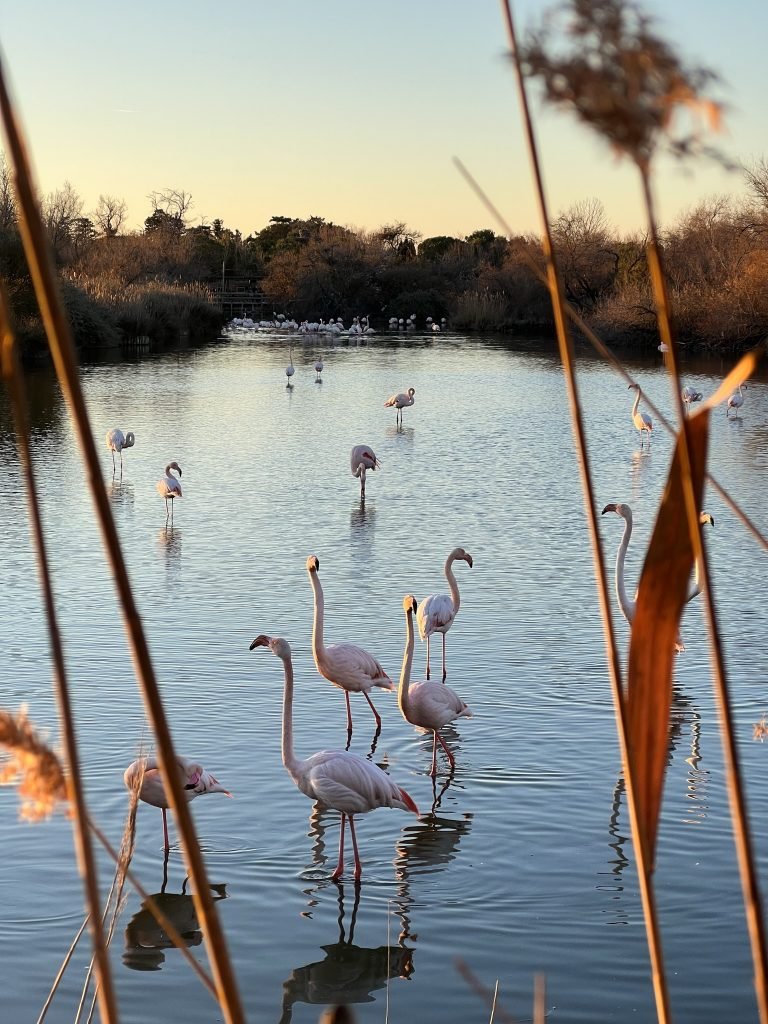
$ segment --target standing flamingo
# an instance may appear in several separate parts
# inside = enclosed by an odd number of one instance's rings
[[[391,396],[384,402],[384,407],[396,407],[396,425],[398,421],[402,426],[402,411],[404,407],[409,407],[414,405],[415,388],[410,387],[406,393],[398,393]]]
[[[322,378],[321,376],[324,366],[322,358],[318,357],[315,363],[316,377],[316,382],[321,382]]]
[[[139,785],[138,796],[141,801],[162,809],[164,840],[164,848],[167,854],[169,847],[166,810],[170,805],[164,787],[162,775],[157,757],[143,757],[133,762],[124,772],[124,783],[129,790],[133,790]],[[185,796],[188,802],[205,793],[220,792],[231,798],[232,794],[219,784],[215,777],[208,772],[199,764],[177,755],[176,760],[179,771],[184,783]]]
[[[457,582],[452,569],[453,562],[457,560],[465,560],[472,569],[473,565],[473,557],[461,547],[457,547],[449,555],[443,568],[450,588],[450,595],[441,594],[431,595],[421,601],[417,613],[417,621],[421,639],[427,641],[427,653],[426,676],[430,680],[430,636],[437,632],[442,633],[442,680],[444,684],[446,677],[445,635],[450,628],[460,608],[460,596]]]
[[[289,364],[286,368],[285,371],[287,378],[287,387],[289,388],[293,386],[291,380],[291,379],[295,372],[295,368],[292,362],[292,346],[289,342]]]
[[[369,692],[374,686],[394,691],[394,684],[381,665],[375,658],[360,647],[350,644],[333,644],[326,647],[323,640],[324,618],[324,594],[318,577],[319,561],[316,555],[309,555],[306,565],[314,595],[313,653],[317,669],[328,680],[345,691],[348,735],[353,731],[349,692],[362,692],[370,706],[376,721],[377,729],[381,728],[381,719],[370,698]]]
[[[729,418],[729,413],[732,407],[735,411],[737,417],[738,415],[738,411],[742,406],[744,402],[743,388],[747,388],[745,384],[740,384],[737,390],[730,395],[727,402],[726,411],[727,418]]]
[[[702,393],[697,391],[689,386],[684,386],[681,391],[681,398],[687,411],[690,411],[690,406],[694,403],[702,401],[703,397]]]
[[[111,450],[113,462],[113,477],[116,471],[115,458],[115,452],[120,454],[121,477],[122,475],[123,465],[122,450],[134,446],[135,442],[135,436],[133,432],[129,430],[125,435],[119,428],[112,428],[107,433],[105,438],[107,447]]]
[[[438,731],[443,726],[459,717],[473,717],[470,709],[453,690],[446,685],[434,681],[410,682],[415,640],[414,635],[413,616],[417,608],[416,598],[408,594],[403,601],[403,607],[406,614],[406,643],[398,693],[398,702],[404,718],[413,725],[433,732],[433,753],[431,775],[436,776],[437,744],[438,740],[447,755],[452,771],[455,767],[455,758]]]
[[[360,477],[360,492],[361,500],[365,499],[365,479],[367,470],[375,471],[376,468],[380,468],[381,464],[370,446],[364,445],[356,445],[351,452],[351,471],[354,477]]]
[[[625,503],[612,503],[605,506],[601,514],[612,511],[624,519],[625,525],[617,553],[615,572],[615,585],[617,598],[622,614],[630,625],[633,623],[636,609],[636,599],[631,599],[627,592],[624,578],[625,558],[633,528],[633,517],[631,507]],[[699,581],[700,567],[697,559],[694,569],[695,574],[693,587],[689,592],[686,598],[686,604],[701,592]],[[701,524],[710,523],[714,528],[714,518],[707,513],[701,512],[699,519]],[[685,645],[679,635],[675,646],[676,650],[681,651],[685,650]]]
[[[354,878],[359,881],[362,873],[354,825],[354,815],[366,813],[378,807],[395,807],[418,814],[418,808],[408,793],[396,784],[378,765],[359,755],[346,751],[321,751],[304,760],[297,759],[293,750],[292,706],[293,702],[293,671],[290,645],[283,639],[260,635],[250,644],[250,650],[264,646],[283,661],[285,676],[282,727],[282,758],[284,766],[300,791],[311,798],[341,813],[341,824],[338,863],[332,877],[335,881],[343,874],[345,825],[348,817],[355,859]]]
[[[639,404],[642,396],[642,392],[638,384],[630,384],[629,389],[637,389],[637,394],[631,413],[634,426],[640,432],[642,445],[643,433],[646,431],[650,442],[651,433],[653,428],[652,418],[649,415],[638,411]]]
[[[182,491],[180,480],[171,474],[171,470],[176,470],[181,478],[182,471],[178,463],[174,461],[165,467],[165,477],[157,482],[156,487],[159,494],[165,499],[166,511],[166,522],[169,515],[169,510],[168,501],[171,500],[170,512],[171,522],[173,519],[173,502],[175,498],[182,497]]]

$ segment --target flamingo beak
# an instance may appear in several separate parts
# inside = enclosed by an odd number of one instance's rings
[[[255,648],[263,646],[268,647],[270,642],[270,638],[262,634],[257,637],[249,646],[249,650],[254,650]]]
[[[617,512],[617,507],[615,503],[612,504],[609,504],[604,507],[602,511],[601,515],[603,515],[607,512],[611,511],[612,512]]]
[[[473,559],[471,555],[467,554],[466,556],[466,560],[470,568],[474,567],[473,566]]]

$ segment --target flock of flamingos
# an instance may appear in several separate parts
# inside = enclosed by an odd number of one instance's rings
[[[282,661],[284,676],[282,735],[282,761],[300,792],[341,814],[338,862],[331,878],[338,880],[344,871],[344,846],[347,821],[354,853],[354,878],[359,881],[362,871],[355,830],[355,816],[380,807],[394,807],[419,814],[413,798],[373,761],[347,750],[324,750],[301,760],[293,749],[293,706],[294,680],[290,646],[284,638],[260,635],[251,643],[250,650],[264,647]],[[433,734],[431,776],[436,777],[438,745],[442,748],[453,771],[456,759],[440,734],[441,728],[459,718],[472,716],[467,704],[446,684],[445,638],[460,608],[460,594],[453,567],[458,560],[473,566],[472,555],[460,546],[449,553],[444,568],[450,594],[433,594],[418,603],[410,593],[403,600],[406,631],[406,642],[398,690],[399,709],[408,723]],[[360,647],[349,643],[326,644],[324,637],[324,597],[319,575],[320,562],[316,555],[309,555],[306,566],[314,597],[313,654],[318,673],[345,692],[348,740],[353,730],[350,693],[361,693],[370,707],[379,730],[382,722],[369,694],[376,687],[393,690],[396,686],[375,657]],[[123,776],[127,788],[138,791],[140,800],[162,809],[165,850],[169,850],[166,810],[169,805],[157,759],[143,756],[130,765]],[[606,505],[602,513],[613,512],[626,521],[617,554],[615,582],[619,607],[630,625],[634,617],[635,603],[628,595],[624,579],[624,562],[633,527],[631,507],[622,503]],[[177,760],[188,801],[207,792],[230,793],[201,765],[179,756]],[[360,480],[361,499],[365,498],[366,472],[381,466],[371,446],[360,444],[351,449],[351,473]],[[182,496],[179,464],[171,461],[155,488],[166,502],[166,518],[173,517],[173,500]],[[411,682],[415,641],[414,616],[421,639],[427,643],[426,680]],[[115,454],[119,454],[122,475],[122,451],[135,445],[134,433],[111,429],[105,437],[116,470]],[[631,415],[642,441],[650,438],[653,427],[651,417],[638,410],[642,395],[638,385],[632,385],[637,391]],[[438,632],[442,638],[442,681],[431,679],[430,638]],[[397,424],[402,423],[402,410],[414,404],[415,388],[388,397],[384,407],[395,407]],[[737,414],[745,399],[741,388],[729,398],[725,415]],[[701,393],[687,387],[681,393],[686,407],[702,398]],[[698,566],[687,599],[692,600],[700,592]],[[703,512],[700,521],[714,526],[713,517]],[[680,636],[675,649],[685,650]]]

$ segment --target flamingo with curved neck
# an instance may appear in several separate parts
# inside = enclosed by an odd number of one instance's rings
[[[449,760],[451,772],[455,769],[455,758],[438,731],[443,726],[459,717],[473,717],[470,709],[450,687],[436,681],[410,682],[415,641],[413,617],[417,610],[416,598],[407,594],[402,603],[406,618],[406,642],[398,692],[398,703],[404,718],[416,727],[433,731],[433,750],[431,776],[436,777],[437,743],[442,746]]]
[[[351,452],[351,471],[354,476],[360,479],[360,496],[362,501],[365,497],[365,482],[367,470],[374,471],[382,465],[369,445],[356,445]]]
[[[116,473],[115,452],[119,453],[120,457],[121,477],[123,469],[123,458],[122,453],[124,449],[134,446],[135,442],[135,436],[133,432],[129,431],[124,434],[119,428],[111,428],[106,435],[106,446],[112,451],[113,467],[113,477]]]
[[[171,471],[174,470],[179,473],[179,479],[182,475],[182,470],[178,463],[174,461],[169,464],[165,467],[165,477],[156,483],[156,489],[160,495],[164,498],[166,509],[166,523],[169,515],[169,509],[168,502],[171,501],[170,510],[171,522],[173,519],[173,502],[175,498],[182,497],[182,490],[180,480],[175,477]]]
[[[341,824],[338,863],[332,877],[337,880],[343,874],[345,825],[348,818],[355,859],[354,879],[359,880],[362,870],[357,843],[354,822],[354,815],[366,813],[378,807],[395,807],[418,814],[418,808],[409,794],[395,783],[380,767],[368,759],[347,751],[321,751],[303,760],[296,757],[293,746],[293,702],[294,680],[290,646],[284,639],[271,637],[262,634],[249,645],[251,650],[264,646],[282,660],[284,668],[284,689],[281,744],[283,764],[299,790],[310,798],[340,812]]]
[[[642,396],[642,392],[638,384],[629,384],[628,389],[637,389],[637,394],[632,409],[632,416],[633,424],[640,433],[642,445],[643,434],[646,432],[650,442],[653,425],[651,417],[646,413],[639,412],[639,404]]]
[[[368,694],[373,687],[394,690],[394,684],[377,659],[361,648],[352,644],[333,644],[326,646],[324,640],[324,596],[318,575],[319,561],[316,555],[309,555],[306,565],[314,595],[313,654],[318,671],[328,680],[345,691],[348,735],[352,733],[352,721],[349,694],[353,692],[362,692],[373,712],[377,729],[381,729],[381,719]]]
[[[440,594],[427,596],[418,606],[417,621],[421,639],[427,643],[426,679],[430,680],[430,636],[437,632],[442,633],[442,681],[445,682],[446,674],[445,634],[451,626],[460,608],[460,595],[457,582],[452,568],[455,560],[465,560],[472,569],[473,565],[472,556],[461,547],[457,547],[449,555],[444,566],[444,573],[449,585],[450,595]]]

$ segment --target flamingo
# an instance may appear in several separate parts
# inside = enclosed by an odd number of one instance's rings
[[[134,446],[135,442],[135,436],[133,432],[129,430],[125,435],[119,428],[112,428],[107,433],[105,438],[107,447],[111,450],[113,462],[113,477],[116,471],[115,458],[115,452],[120,453],[121,476],[122,474],[123,464],[122,453],[123,449]]]
[[[289,364],[286,368],[285,371],[287,378],[287,386],[288,388],[292,387],[291,379],[295,372],[295,369],[292,362],[292,347],[289,343]]]
[[[382,466],[371,447],[366,445],[356,445],[351,452],[351,471],[354,477],[360,477],[360,492],[361,500],[365,498],[365,484],[366,470],[374,471]]]
[[[436,777],[437,742],[441,744],[448,758],[452,771],[455,767],[455,758],[438,731],[443,726],[459,717],[472,717],[472,711],[449,686],[433,681],[410,683],[415,641],[414,637],[413,616],[417,609],[416,598],[407,594],[403,601],[403,607],[406,614],[406,642],[398,694],[398,702],[404,718],[416,727],[433,731],[433,751],[431,775]]]
[[[742,388],[746,388],[746,385],[740,384],[737,390],[730,395],[727,402],[726,411],[727,418],[729,418],[729,412],[732,407],[736,412],[737,417],[738,415],[738,411],[742,406],[744,402],[744,397]]]
[[[361,648],[351,644],[332,644],[326,648],[323,637],[324,617],[324,596],[318,575],[319,561],[316,555],[309,555],[306,565],[314,595],[313,654],[317,668],[321,675],[345,691],[348,735],[353,731],[349,692],[362,692],[370,706],[376,721],[377,729],[381,729],[381,719],[370,698],[369,692],[374,686],[394,691],[394,684],[377,659]]]
[[[409,388],[407,393],[397,393],[389,397],[384,403],[384,407],[396,407],[396,424],[399,416],[399,423],[402,424],[402,408],[409,407],[414,405],[415,388]]]
[[[175,498],[182,497],[182,491],[180,480],[171,474],[171,470],[177,470],[180,479],[182,475],[181,467],[175,461],[168,464],[165,468],[165,477],[156,483],[156,489],[161,496],[165,499],[166,511],[166,522],[169,514],[168,500],[171,500],[170,511],[171,522],[173,519],[173,502]]]
[[[316,377],[316,382],[321,382],[321,376],[324,366],[322,358],[318,357],[315,363]]]
[[[450,589],[450,595],[442,594],[431,595],[422,600],[417,610],[417,621],[421,639],[427,641],[427,653],[426,676],[430,680],[430,636],[437,632],[442,633],[442,682],[446,680],[445,634],[451,626],[460,608],[460,596],[456,579],[451,568],[455,560],[465,560],[472,569],[473,565],[472,556],[461,547],[457,547],[449,555],[445,563],[444,570]]]
[[[632,419],[635,427],[640,432],[642,445],[642,440],[643,432],[647,432],[650,442],[650,438],[653,427],[652,419],[648,414],[639,412],[638,407],[642,396],[642,392],[638,384],[630,384],[628,389],[637,389],[637,395],[632,410]]]
[[[343,874],[345,825],[348,818],[355,859],[354,878],[359,881],[362,873],[354,825],[354,815],[368,812],[378,807],[395,807],[418,814],[418,808],[409,794],[399,786],[374,762],[348,751],[321,751],[302,761],[294,755],[292,714],[293,696],[293,671],[290,645],[283,639],[260,635],[250,644],[250,650],[264,646],[283,661],[285,682],[284,687],[282,730],[282,758],[284,766],[300,791],[310,798],[340,812],[341,822],[338,863],[332,877],[335,881]]]
[[[633,526],[633,517],[631,507],[625,503],[612,503],[605,506],[601,514],[612,511],[624,519],[625,525],[617,553],[615,573],[615,585],[617,598],[622,614],[631,626],[634,619],[636,608],[636,599],[630,599],[626,589],[624,578],[625,556],[631,538]],[[694,583],[686,598],[685,603],[691,602],[701,591],[699,579],[700,573],[700,567],[697,559],[694,569]],[[709,513],[701,512],[699,519],[701,525],[708,523],[714,528],[714,519]],[[679,652],[685,650],[685,645],[679,635],[674,648]]]
[[[169,844],[166,811],[170,804],[166,794],[158,759],[154,757],[145,757],[135,760],[124,772],[124,783],[129,790],[133,790],[138,786],[139,799],[162,810],[165,853],[169,852]],[[184,785],[185,796],[188,802],[199,796],[207,793],[220,792],[231,798],[232,794],[218,783],[217,779],[207,771],[198,763],[177,755],[176,760]]]
[[[702,401],[703,397],[703,394],[688,386],[683,386],[681,393],[681,397],[686,409],[690,410],[690,405],[696,402]]]

